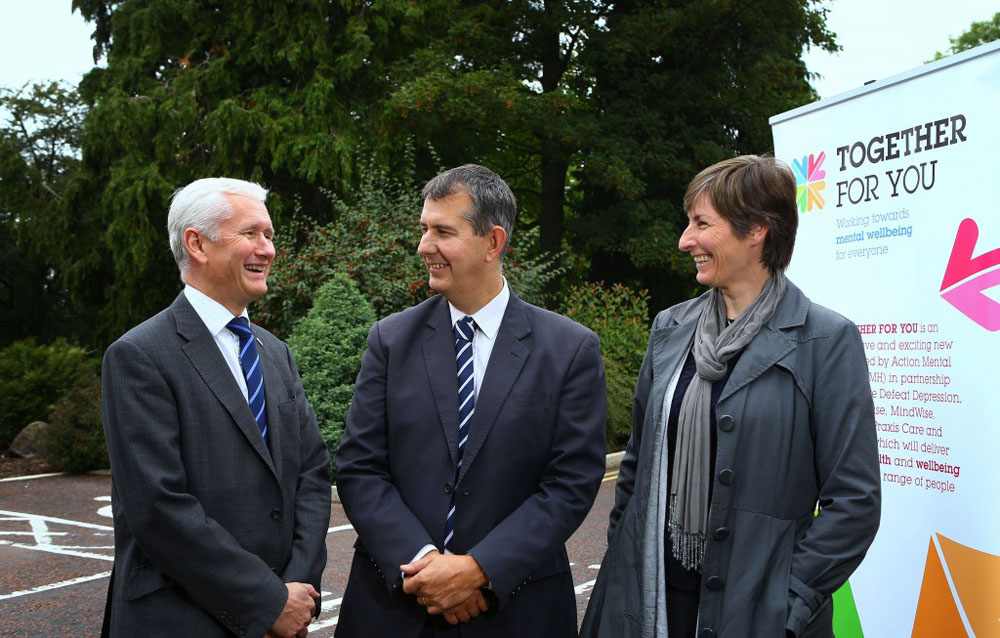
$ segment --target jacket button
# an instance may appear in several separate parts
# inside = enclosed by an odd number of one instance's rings
[[[281,517],[281,513],[280,509],[273,509],[270,513],[270,517],[274,520],[279,520]]]
[[[700,638],[715,638],[715,633],[713,629],[709,628],[703,628],[700,633]]]
[[[445,494],[451,494],[453,490],[453,486],[449,483],[446,483],[443,488]]]
[[[733,470],[729,469],[723,469],[719,474],[719,480],[722,484],[727,486],[732,484],[734,479],[734,474]]]
[[[726,540],[730,534],[730,530],[726,527],[723,526],[718,528],[714,531],[713,536],[715,540],[722,541]]]
[[[724,585],[723,579],[717,576],[712,576],[707,579],[706,586],[710,591],[719,591],[723,589]]]
[[[717,422],[719,429],[724,432],[729,432],[733,430],[734,426],[734,418],[730,415],[723,415],[719,417]]]

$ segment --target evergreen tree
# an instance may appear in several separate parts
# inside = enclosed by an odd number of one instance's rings
[[[687,223],[681,202],[688,183],[700,170],[720,160],[740,154],[770,152],[773,146],[768,117],[817,99],[800,54],[811,45],[835,51],[834,35],[825,28],[825,12],[814,0],[771,0],[767,2],[744,2],[728,0],[693,0],[670,2],[624,0],[608,16],[605,29],[591,38],[581,60],[594,78],[593,108],[599,115],[601,133],[596,144],[588,149],[579,176],[583,205],[572,229],[574,248],[592,257],[592,278],[640,282],[651,294],[651,308],[654,312],[691,295],[697,287],[689,258],[677,249],[679,233]]]
[[[79,166],[79,145],[83,108],[75,91],[57,83],[27,85],[18,90],[0,89],[0,109],[8,114],[6,123],[0,130],[0,287],[0,347],[29,336],[36,336],[47,342],[60,335],[86,342],[89,332],[86,324],[75,319],[63,289],[63,272],[72,265],[62,258],[68,245],[85,238],[67,235],[64,216],[59,214],[68,182]]]
[[[170,301],[180,286],[164,235],[169,194],[197,178],[222,175],[258,181],[272,190],[267,204],[278,229],[296,196],[307,214],[320,216],[330,210],[321,194],[321,186],[344,192],[353,178],[352,153],[367,127],[370,108],[386,90],[386,63],[407,54],[419,34],[424,5],[406,0],[359,1],[300,0],[292,3],[273,0],[188,2],[184,0],[74,0],[73,7],[94,23],[95,54],[106,55],[107,67],[94,69],[84,79],[79,89],[90,108],[82,141],[84,168],[68,193],[68,205],[83,231],[99,240],[73,248],[71,282],[77,302],[95,310],[100,341],[105,343]]]

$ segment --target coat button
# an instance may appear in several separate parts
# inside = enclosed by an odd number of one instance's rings
[[[732,484],[734,479],[734,474],[733,470],[729,469],[723,469],[719,474],[719,480],[722,484],[727,486]]]
[[[734,426],[734,418],[730,415],[723,415],[718,417],[718,421],[717,421],[719,429],[724,432],[729,432],[733,430]]]
[[[279,520],[281,517],[281,513],[280,509],[273,509],[270,513],[271,518],[274,520]]]
[[[718,541],[723,541],[727,539],[730,535],[730,530],[726,527],[723,526],[716,529],[713,534],[714,539]]]
[[[446,483],[443,488],[445,494],[451,494],[453,490],[453,486],[449,483]]]
[[[712,576],[707,579],[706,586],[710,591],[719,591],[723,589],[724,585],[723,579],[717,576]]]
[[[709,628],[703,628],[700,633],[700,638],[715,638],[715,633],[713,629]]]

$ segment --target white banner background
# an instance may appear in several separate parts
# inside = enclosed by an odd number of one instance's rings
[[[825,202],[802,212],[794,256],[788,274],[812,300],[842,313],[863,328],[878,422],[884,499],[881,529],[865,561],[850,581],[865,636],[877,638],[922,634],[913,628],[931,539],[937,533],[984,554],[977,568],[986,571],[976,589],[986,588],[985,604],[955,595],[958,617],[971,636],[1000,636],[1000,519],[998,477],[1000,470],[1000,332],[985,328],[942,298],[942,283],[962,220],[973,219],[979,229],[973,257],[1000,248],[1000,173],[996,158],[1000,150],[1000,45],[989,45],[771,119],[776,156],[791,165],[826,158],[813,174],[814,188]],[[889,160],[886,135],[931,123],[930,148],[912,153],[917,138],[903,134],[895,140],[897,157]],[[970,278],[1000,284],[1000,252],[966,269]],[[973,314],[1000,319],[1000,285],[984,290]],[[962,592],[961,575],[944,570],[952,593]],[[933,419],[912,415],[912,407],[933,411]],[[955,394],[943,401],[915,393]],[[933,462],[959,469],[952,471],[932,471]],[[940,614],[955,614],[943,600]],[[923,376],[917,383],[904,382],[912,375]]]

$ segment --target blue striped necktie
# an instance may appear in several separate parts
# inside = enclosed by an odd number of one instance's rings
[[[475,332],[475,325],[472,317],[466,316],[455,323],[455,342],[458,388],[459,418],[459,437],[456,474],[456,482],[462,466],[463,453],[475,407],[475,387],[472,340]],[[445,541],[445,549],[450,550],[453,537],[453,526],[455,511],[455,498],[458,489],[452,491],[451,502],[446,520]]]
[[[225,326],[239,338],[239,358],[244,377],[246,381],[248,402],[262,436],[266,439],[267,427],[263,378],[259,355],[255,343],[254,336],[250,329],[248,320],[244,317],[236,317]]]

